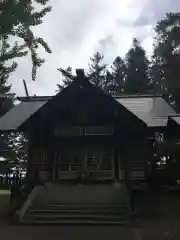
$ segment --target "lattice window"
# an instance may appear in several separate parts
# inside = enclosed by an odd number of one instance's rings
[[[89,126],[85,127],[85,135],[90,136],[96,135],[105,136],[112,135],[113,133],[113,128],[109,126]]]
[[[82,170],[84,169],[85,161],[85,156],[82,152],[80,155],[80,153],[78,154],[74,154],[72,157],[71,169],[75,171]]]
[[[107,152],[109,153],[104,153],[102,157],[100,168],[102,170],[112,170],[113,164],[113,160],[114,162],[113,157],[111,153],[112,152]]]
[[[38,171],[39,175],[39,178],[42,180],[50,180],[51,176],[52,165],[52,155],[50,150],[46,150],[39,148],[35,148],[37,149],[33,149],[31,153],[30,167],[33,174]]]
[[[111,149],[108,153],[108,150],[107,153],[102,150],[101,151],[95,150],[90,153],[87,154],[87,170],[112,170],[113,156],[112,158]]]
[[[58,153],[57,156],[58,161],[58,165],[60,169],[60,170],[65,171],[69,171],[71,169],[72,155],[71,153]]]
[[[98,153],[94,153],[96,152],[87,154],[87,164],[86,162],[87,166],[87,170],[97,170],[99,167],[100,162],[101,158],[99,154],[98,156]]]

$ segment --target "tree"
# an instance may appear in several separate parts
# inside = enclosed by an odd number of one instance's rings
[[[126,55],[125,61],[127,72],[127,74],[125,80],[124,88],[124,92],[130,94],[143,93],[147,93],[149,90],[149,78],[148,76],[149,62],[146,56],[145,50],[141,47],[140,43],[137,39],[133,39],[133,45]]]
[[[0,42],[0,93],[6,93],[10,91],[11,86],[7,86],[6,82],[7,82],[8,79],[10,74],[16,69],[17,65],[18,64],[14,62],[11,64],[7,65],[6,60],[2,58],[4,57],[2,56],[13,54],[11,53],[15,51],[12,49],[10,49],[10,45],[7,40],[7,38],[3,38]],[[24,54],[25,56],[25,53]]]
[[[58,84],[57,83],[58,89],[58,91],[60,91],[64,88],[68,86],[69,86],[69,85],[73,80],[70,78],[65,74],[64,75],[62,71],[61,70],[62,78],[62,83]],[[72,67],[68,66],[70,67],[67,67],[64,71],[67,73],[72,75]]]
[[[114,93],[117,94],[122,93],[124,91],[124,87],[126,76],[126,68],[124,60],[120,57],[118,57],[120,56],[116,57],[111,67],[112,71],[113,83]]]
[[[115,88],[114,81],[112,73],[108,70],[106,70],[105,75],[103,87],[103,91],[106,93],[108,93],[112,95],[115,95],[116,90]]]
[[[102,88],[103,89],[105,89],[106,85],[106,69],[107,65],[102,63],[102,62],[104,58],[103,54],[101,54],[98,52],[96,52],[90,59],[88,75],[90,78],[92,83],[96,86],[98,86]]]
[[[13,166],[19,167],[21,162],[27,159],[26,145],[27,141],[23,134],[21,133],[10,133],[4,132],[6,133],[0,133],[0,173],[4,173],[5,174],[9,173]],[[14,99],[15,95],[13,94],[9,94],[9,92],[11,88],[11,86],[7,84],[8,78],[10,73],[15,70],[17,64],[13,63],[8,66],[3,62],[0,62],[0,117],[1,117],[14,106]],[[8,40],[4,38],[2,42],[0,54],[2,56],[6,54],[10,55],[12,50],[9,50],[10,46],[7,41]]]
[[[32,61],[32,79],[35,80],[37,68],[41,66],[45,59],[40,58],[37,53],[38,45],[42,45],[47,52],[51,54],[51,51],[47,44],[43,39],[39,37],[35,37],[31,28],[42,23],[42,19],[52,8],[46,5],[50,0],[23,0],[19,1],[5,0],[0,0],[0,53],[0,72],[3,76],[2,77],[6,76],[16,69],[17,63],[13,62],[11,66],[7,68],[6,64],[8,60],[13,60],[17,57],[22,57],[26,55],[30,52]],[[40,11],[36,11],[35,7],[38,3],[41,6],[43,6]],[[18,40],[13,44],[12,41],[12,37],[14,37]]]
[[[153,58],[154,64],[154,68],[157,69],[156,72],[157,75],[153,74],[155,81],[159,82],[159,84],[165,93],[170,97],[172,96],[173,101],[175,101],[175,105],[178,111],[180,108],[180,67],[179,69],[180,63],[180,13],[167,13],[164,19],[158,22],[155,29],[157,36],[155,40]]]

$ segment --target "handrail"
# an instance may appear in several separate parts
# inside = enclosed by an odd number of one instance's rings
[[[37,187],[33,187],[35,188],[33,189],[24,203],[20,211],[20,221],[22,221],[25,214],[26,214],[27,210],[32,203],[32,201],[37,195],[37,194],[42,187],[38,186],[35,186]]]

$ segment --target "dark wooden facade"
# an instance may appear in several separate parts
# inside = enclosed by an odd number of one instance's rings
[[[96,182],[119,181],[127,179],[143,180],[145,177],[146,166],[148,161],[147,157],[147,127],[143,122],[125,108],[119,104],[110,96],[103,93],[100,89],[95,87],[87,81],[82,84],[76,81],[67,88],[47,102],[35,115],[22,125],[21,130],[29,132],[29,149],[28,176],[33,178],[38,175],[41,180],[53,182],[65,181],[69,182],[71,181]]]

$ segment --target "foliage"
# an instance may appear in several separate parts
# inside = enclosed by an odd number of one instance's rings
[[[6,62],[14,59],[17,57],[21,57],[26,56],[28,52],[30,52],[32,61],[32,79],[35,80],[37,68],[41,66],[45,59],[40,58],[37,53],[39,43],[49,54],[51,51],[47,44],[43,39],[39,37],[35,37],[33,33],[32,28],[42,23],[43,18],[52,8],[46,5],[50,0],[23,0],[19,1],[5,0],[0,0],[0,47],[1,45],[0,54],[0,73],[2,73],[2,78],[7,78],[9,74],[15,70],[18,64],[14,62],[8,67],[6,66]],[[40,11],[36,11],[36,5],[39,4],[43,6]],[[18,40],[13,44],[12,41],[12,37]]]
[[[114,94],[119,94],[123,92],[124,90],[125,83],[127,71],[126,67],[125,62],[119,55],[118,57],[116,57],[111,67],[112,73],[111,73],[113,78]]]
[[[3,84],[3,89],[1,86],[0,91],[0,93],[5,93],[9,91],[10,90],[10,86],[7,86],[6,83],[8,79],[10,74],[17,68],[17,63],[15,62],[10,63],[12,64],[7,65],[7,60],[17,57],[25,56],[26,54],[26,52],[22,52],[21,50],[22,50],[17,44],[17,43],[12,47],[10,47],[10,45],[8,42],[8,38],[6,37],[7,38],[3,37],[5,38],[0,38],[1,39],[0,42],[0,82],[2,86]]]
[[[6,133],[0,133],[0,172],[4,174],[7,174],[12,168],[13,167],[19,167],[23,164],[20,164],[27,159],[26,145],[27,141],[23,134],[19,133],[10,133],[4,132]],[[10,73],[15,69],[16,65],[14,62],[11,66],[7,66],[2,62],[1,62],[0,77],[0,117],[1,117],[14,106],[14,94],[9,94],[9,92],[11,88],[7,83],[8,78]],[[7,48],[11,47],[10,46],[7,41],[4,41],[4,45],[1,49],[1,56],[5,55],[7,52]]]
[[[27,157],[27,140],[23,134],[21,133],[4,133],[0,135],[0,158],[1,156],[0,165],[0,173],[6,174],[12,172],[12,168],[20,169],[24,169],[26,165]]]
[[[63,75],[62,71],[61,74],[62,72],[63,77],[62,75],[62,83],[56,85],[58,86],[58,91],[60,91],[64,88],[68,86],[73,80],[66,75]],[[67,73],[72,75],[72,67],[68,66],[70,67],[67,67],[64,71]]]
[[[103,85],[103,89],[105,93],[108,93],[112,95],[115,94],[116,89],[115,88],[114,79],[112,73],[108,70],[106,70],[105,75],[104,83]]]
[[[92,83],[96,86],[98,86],[102,88],[103,90],[106,86],[106,69],[107,65],[102,63],[102,62],[104,58],[103,54],[101,54],[98,52],[96,52],[91,58],[90,56],[90,60],[89,67],[88,76],[91,80]]]
[[[129,94],[142,93],[147,93],[149,90],[149,79],[148,74],[149,66],[149,62],[146,56],[145,50],[141,47],[140,43],[137,39],[133,39],[133,45],[126,55],[125,61],[126,69],[126,75],[124,87],[124,92]]]
[[[179,79],[180,71],[179,65],[180,67],[180,13],[167,13],[165,18],[157,23],[155,30],[157,35],[154,46],[153,61],[153,66],[156,71],[151,75],[157,83],[162,86],[163,92],[171,96],[172,94],[172,99],[175,101],[177,109],[180,109],[180,83]]]

